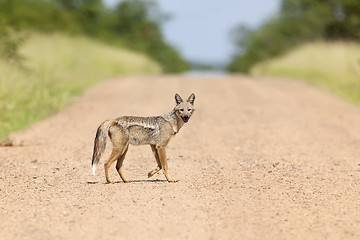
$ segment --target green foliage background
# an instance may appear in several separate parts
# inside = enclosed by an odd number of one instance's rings
[[[144,0],[128,0],[122,1],[114,8],[108,9],[101,0],[0,0],[0,52],[1,56],[9,59],[20,60],[17,50],[24,39],[11,32],[33,31],[49,33],[60,31],[78,35],[87,35],[111,44],[129,48],[139,52],[144,53],[159,63],[165,72],[181,72],[188,69],[188,64],[181,56],[177,50],[166,42],[162,34],[161,26],[167,18],[159,10],[155,2]]]
[[[259,62],[278,56],[303,43],[315,40],[343,40],[360,41],[360,1],[356,0],[282,0],[279,13],[268,20],[263,25],[256,29],[251,29],[242,25],[235,28],[232,35],[235,44],[238,50],[227,67],[227,70],[231,72],[249,72],[252,66]]]

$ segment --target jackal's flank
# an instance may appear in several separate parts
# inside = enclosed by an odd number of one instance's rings
[[[165,148],[171,139],[190,118],[195,110],[194,105],[195,95],[191,94],[185,102],[180,96],[176,93],[175,97],[176,105],[174,109],[168,113],[160,116],[148,117],[143,117],[125,116],[110,120],[105,121],[98,127],[94,143],[94,148],[92,160],[93,176],[95,173],[96,165],[99,161],[105,149],[107,136],[109,136],[113,146],[112,152],[109,158],[104,165],[106,181],[110,184],[109,171],[110,166],[117,160],[116,168],[121,178],[124,182],[129,182],[124,176],[121,169],[129,144],[138,145],[144,145],[149,144],[151,148],[157,163],[157,167],[148,173],[148,177],[151,177],[162,169],[167,181],[172,182],[176,181],[169,177]]]

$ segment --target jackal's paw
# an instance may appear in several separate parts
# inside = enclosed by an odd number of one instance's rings
[[[174,183],[180,181],[178,180],[172,179],[168,179],[168,182]]]
[[[152,177],[154,175],[153,171],[150,171],[148,174],[148,178]]]

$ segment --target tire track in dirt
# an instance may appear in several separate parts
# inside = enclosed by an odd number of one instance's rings
[[[16,142],[21,142],[24,146],[0,148],[0,199],[0,239],[225,239],[360,239],[360,112],[359,108],[301,82],[279,79],[232,76],[197,77],[181,76],[130,76],[111,79],[93,87],[77,98],[75,103],[51,117],[32,126],[26,130],[12,135]],[[124,174],[135,182],[122,184],[113,166],[110,177],[120,181],[114,184],[106,184],[102,166],[109,153],[109,147],[103,156],[95,177],[92,178],[90,161],[96,129],[103,120],[124,115],[150,116],[163,114],[173,109],[175,92],[187,96],[194,91],[196,95],[195,105],[197,109],[192,118],[180,131],[167,147],[170,175],[180,181],[176,183],[167,183],[162,173],[158,173],[152,179],[147,179],[147,172],[157,166],[149,146],[131,146],[124,162]]]

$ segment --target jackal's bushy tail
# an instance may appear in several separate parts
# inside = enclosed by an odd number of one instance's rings
[[[98,127],[96,135],[94,142],[94,148],[93,152],[92,163],[93,175],[95,175],[96,166],[98,163],[100,159],[103,152],[104,152],[106,145],[106,140],[108,135],[109,129],[114,123],[114,120],[108,120],[104,122]]]

